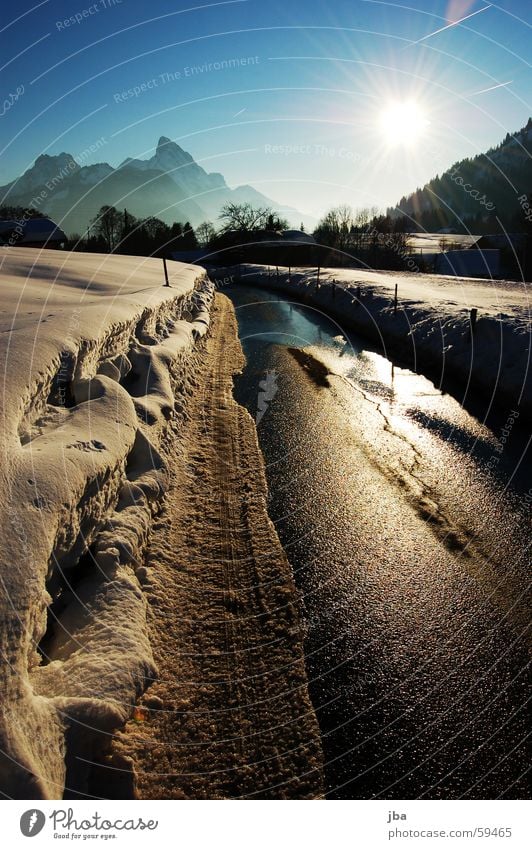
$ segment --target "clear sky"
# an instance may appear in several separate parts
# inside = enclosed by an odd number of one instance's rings
[[[83,164],[104,160],[115,166],[127,156],[149,157],[161,134],[174,139],[210,171],[221,171],[231,186],[249,182],[269,196],[316,216],[337,202],[386,207],[460,158],[478,153],[524,125],[531,114],[532,0],[413,0],[381,2],[374,0],[237,0],[225,2],[111,0],[26,0],[4,5],[0,30],[3,98],[0,147],[0,183],[6,183],[32,164],[38,154],[66,152],[83,157]],[[83,152],[103,138],[93,156]],[[420,137],[410,138],[413,124]],[[456,26],[447,24],[468,17]]]

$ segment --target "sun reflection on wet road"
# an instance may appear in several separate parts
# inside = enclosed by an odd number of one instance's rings
[[[502,451],[500,435],[511,410],[482,423],[482,402],[473,398],[463,405],[422,377],[392,363],[318,311],[261,290],[236,287],[228,292],[235,306],[248,367],[235,382],[235,396],[256,417],[260,381],[267,372],[275,372],[277,390],[264,409],[257,429],[270,485],[270,511],[304,597],[306,616],[306,654],[311,693],[322,731],[330,796],[338,798],[488,797],[528,795],[520,776],[526,767],[525,704],[527,551],[529,524],[528,482],[525,464],[526,432],[515,423]],[[304,349],[304,356],[294,357],[291,348]]]

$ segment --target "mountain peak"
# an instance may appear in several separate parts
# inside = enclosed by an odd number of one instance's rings
[[[32,192],[39,187],[43,186],[49,181],[54,180],[62,182],[66,178],[79,171],[80,167],[71,154],[63,152],[56,155],[42,154],[37,157],[33,165],[24,172],[15,182],[16,189],[17,193]]]
[[[72,155],[65,152],[63,152],[56,155],[42,154],[37,157],[32,168],[46,168],[51,166],[68,164],[72,167],[80,168]]]
[[[160,136],[157,146],[157,152],[162,148],[166,148],[168,147],[175,148],[180,151],[183,149],[169,138],[165,136]]]
[[[176,143],[167,137],[161,136],[158,143],[155,156],[152,161],[156,165],[165,170],[182,165],[194,162],[193,157],[185,151]]]

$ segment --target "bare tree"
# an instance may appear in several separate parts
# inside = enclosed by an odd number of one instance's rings
[[[122,214],[114,206],[104,205],[100,209],[95,218],[91,220],[90,227],[96,234],[104,239],[110,253],[112,252],[120,240],[123,222]]]
[[[223,224],[222,230],[225,231],[235,230],[243,232],[247,232],[259,229],[265,229],[269,216],[274,214],[272,209],[268,207],[254,207],[248,202],[238,204],[231,202],[224,205],[221,210],[219,217]]]
[[[157,240],[162,243],[168,239],[170,235],[170,227],[164,222],[162,220],[152,216],[145,219],[141,222],[139,222],[150,240]]]
[[[341,205],[328,211],[318,224],[314,234],[318,241],[336,248],[340,250],[344,250],[349,246],[351,239],[351,230],[354,224],[354,216],[352,208],[347,205]]]
[[[362,230],[366,228],[371,220],[371,216],[369,208],[359,208],[355,211],[353,224],[356,229]]]
[[[216,235],[216,229],[210,221],[206,221],[197,226],[195,231],[199,244],[203,247],[207,246],[212,240]]]

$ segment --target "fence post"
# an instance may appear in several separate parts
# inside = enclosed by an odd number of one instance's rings
[[[474,335],[475,331],[478,311],[477,308],[472,308],[470,311],[470,325],[471,335]]]
[[[396,282],[395,286],[394,303],[394,314],[397,314],[398,300],[398,285]]]
[[[291,266],[289,266],[288,273],[288,281],[290,285],[291,283]]]
[[[167,262],[166,257],[163,257],[163,263],[165,279],[165,286],[168,287],[170,286],[169,281],[167,267]]]
[[[277,265],[276,268],[276,279],[278,283],[279,277],[279,269]]]

